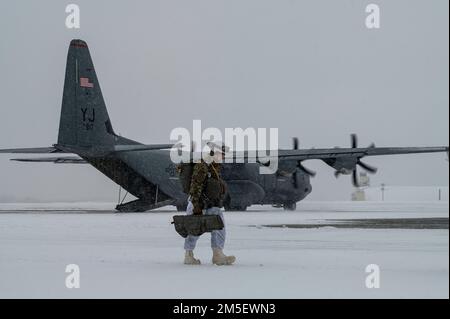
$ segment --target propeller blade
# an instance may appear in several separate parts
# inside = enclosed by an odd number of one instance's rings
[[[316,172],[306,168],[306,167],[303,166],[301,162],[298,162],[298,168],[306,174],[312,177],[314,177],[316,174]]]
[[[293,140],[293,148],[294,150],[298,150],[299,148],[299,141],[297,137],[294,137]]]
[[[354,186],[354,187],[358,188],[360,186],[359,183],[357,175],[357,170],[355,170],[357,169],[353,170],[352,175],[352,182]]]
[[[295,171],[292,175],[293,182],[294,188],[296,188],[297,190],[298,186],[297,173],[297,171]]]
[[[358,139],[356,134],[351,134],[351,147],[353,148],[357,148],[358,144]]]
[[[375,174],[377,172],[377,168],[376,168],[365,163],[359,160],[358,160],[357,164],[370,173]]]

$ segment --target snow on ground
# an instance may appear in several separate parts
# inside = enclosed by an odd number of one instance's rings
[[[172,215],[179,214],[170,207],[161,209],[154,213],[120,214],[101,210],[113,208],[114,204],[0,204],[0,298],[268,298],[449,298],[449,230],[366,229],[340,229],[332,227],[302,229],[262,227],[271,224],[289,224],[322,223],[329,219],[449,217],[448,202],[401,203],[333,202],[300,202],[296,212],[287,212],[269,207],[254,207],[248,212],[226,213],[228,236],[226,251],[238,257],[236,265],[228,267],[213,266],[210,261],[209,234],[202,235],[196,253],[203,262],[201,266],[183,266],[183,240],[170,225]],[[365,267],[370,264],[380,265],[380,289],[368,289],[365,285],[366,276]],[[65,285],[67,264],[77,264],[80,268],[80,289],[67,289]]]

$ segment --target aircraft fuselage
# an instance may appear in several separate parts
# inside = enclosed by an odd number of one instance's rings
[[[111,157],[97,158],[85,158],[88,162],[131,194],[146,202],[156,202],[173,199],[173,204],[181,209],[186,204],[187,196],[182,190],[175,163],[171,162],[169,151],[143,151],[118,154]],[[274,205],[293,204],[303,199],[310,193],[312,189],[309,176],[298,170],[296,174],[259,174],[259,164],[245,163],[241,164],[223,164],[221,173],[228,186],[228,194],[225,205],[229,209],[242,209],[255,204],[270,204]],[[293,178],[297,179],[295,184]]]

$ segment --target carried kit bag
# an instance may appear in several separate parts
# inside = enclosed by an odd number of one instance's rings
[[[188,235],[199,236],[206,232],[211,232],[214,230],[220,230],[224,228],[224,224],[222,218],[217,215],[177,215],[173,217],[173,223],[176,231],[185,239]]]

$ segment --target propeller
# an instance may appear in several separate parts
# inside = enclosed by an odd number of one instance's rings
[[[361,161],[361,158],[358,158],[356,164],[368,172],[372,174],[374,174],[377,172],[377,168],[369,165]],[[355,187],[359,187],[360,186],[358,178],[357,166],[355,168],[352,172],[352,182]],[[351,134],[351,147],[354,148],[358,148],[358,139],[356,134]],[[374,145],[373,143],[368,147],[371,148],[375,147],[375,143]],[[337,173],[336,177],[340,175],[337,171],[335,174]]]
[[[293,137],[293,150],[298,150],[299,148],[299,139],[297,137]]]
[[[317,173],[309,169],[304,166],[303,165],[301,161],[298,161],[297,164],[297,168],[299,169],[306,174],[311,177],[314,177],[316,174]],[[292,173],[293,183],[295,188],[299,188],[298,187],[297,170],[295,170],[293,174]],[[295,137],[291,140],[293,140],[293,150],[298,150],[299,148],[299,139],[296,137]]]
[[[302,165],[301,161],[299,161],[297,165],[298,168],[306,174],[310,176],[311,177],[315,177],[316,173],[316,172],[311,170],[307,168]]]

